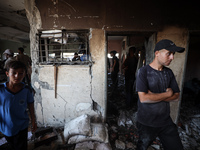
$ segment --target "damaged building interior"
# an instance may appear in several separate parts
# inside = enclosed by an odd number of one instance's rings
[[[32,64],[31,85],[35,92],[34,97],[34,103],[36,119],[38,130],[34,133],[28,132],[28,149],[43,150],[43,149],[62,150],[135,150],[138,139],[136,123],[137,107],[138,96],[134,86],[131,108],[127,108],[125,104],[126,98],[125,81],[123,63],[127,57],[129,48],[135,46],[138,59],[137,70],[142,67],[152,62],[154,55],[154,48],[157,42],[163,39],[170,39],[178,46],[186,48],[183,53],[176,53],[172,62],[168,67],[172,69],[181,92],[180,93],[179,101],[170,103],[170,114],[172,119],[177,126],[182,143],[185,150],[200,150],[200,73],[198,69],[200,62],[199,56],[200,30],[200,11],[198,6],[198,2],[174,0],[166,1],[152,1],[112,0],[108,1],[104,0],[15,0],[0,1],[0,63],[1,61],[0,80],[1,84],[7,80],[3,66],[5,58],[3,54],[6,49],[10,49],[14,52],[14,56],[18,55],[17,47],[23,47],[26,55],[31,56]],[[109,53],[115,49],[119,62],[118,83],[116,89],[111,79],[111,67],[113,63],[112,57]],[[156,138],[148,150],[164,150],[158,137]],[[3,134],[0,134],[0,149],[9,149],[9,145],[5,139]],[[75,62],[73,59],[76,52],[78,56]]]

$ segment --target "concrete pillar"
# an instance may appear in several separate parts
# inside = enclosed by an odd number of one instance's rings
[[[162,31],[158,32],[157,37],[157,41],[159,41],[162,39],[168,39],[173,41],[176,45],[181,47],[185,47],[186,49],[184,53],[177,53],[174,55],[174,59],[170,65],[169,68],[171,68],[175,76],[178,83],[179,87],[181,91],[179,101],[177,102],[172,102],[170,103],[171,109],[171,116],[174,122],[177,123],[181,101],[182,89],[183,84],[186,65],[188,48],[188,41],[189,37],[188,30],[184,28],[181,28],[173,26],[167,26],[169,27],[165,27]]]
[[[100,110],[99,110],[103,118],[101,119],[105,120],[106,113],[107,95],[107,90],[106,92],[107,86],[107,63],[106,65],[107,60],[106,43],[106,39],[104,30],[100,29],[92,29],[91,34],[92,35],[90,38],[90,51],[92,55],[92,60],[94,61],[94,65],[92,67],[92,79],[93,77],[92,84],[92,99],[98,103]]]
[[[24,0],[24,2],[27,18],[29,22],[30,26],[30,44],[31,56],[33,64],[34,65],[37,61],[37,55],[36,50],[38,50],[38,43],[36,39],[37,39],[36,36],[37,32],[38,34],[38,29],[40,29],[42,25],[41,17],[39,11],[35,5],[35,0]]]

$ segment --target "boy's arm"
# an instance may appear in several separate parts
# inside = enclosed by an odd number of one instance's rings
[[[28,107],[30,113],[32,128],[32,132],[35,132],[37,128],[36,120],[34,110],[34,103],[30,103],[29,102]]]
[[[169,88],[165,91],[167,92],[159,93],[153,93],[150,91],[147,92],[149,93],[142,92],[138,92],[138,93],[140,100],[141,103],[154,103],[162,101],[167,101],[165,100],[170,101],[171,101],[172,98],[174,98],[172,89],[170,88]]]

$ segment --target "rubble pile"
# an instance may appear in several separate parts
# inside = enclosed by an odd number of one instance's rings
[[[183,105],[181,108],[180,114],[179,125],[179,129],[178,127],[180,137],[181,137],[182,142],[185,149],[186,150],[200,150],[200,107],[198,106],[187,105]]]
[[[182,99],[181,103],[179,120],[178,124],[179,128],[178,128],[181,139],[185,150],[200,150],[200,82],[197,78],[193,78],[192,80],[187,81],[184,83]]]

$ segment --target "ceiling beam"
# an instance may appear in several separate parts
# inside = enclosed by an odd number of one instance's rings
[[[23,25],[18,22],[15,22],[6,18],[2,17],[0,17],[0,26],[5,27],[10,27],[24,32],[29,33],[30,31],[30,27],[28,26]]]
[[[28,43],[31,41],[28,39],[22,39],[14,37],[9,36],[4,34],[0,34],[0,40],[5,40],[12,41],[20,43]]]

